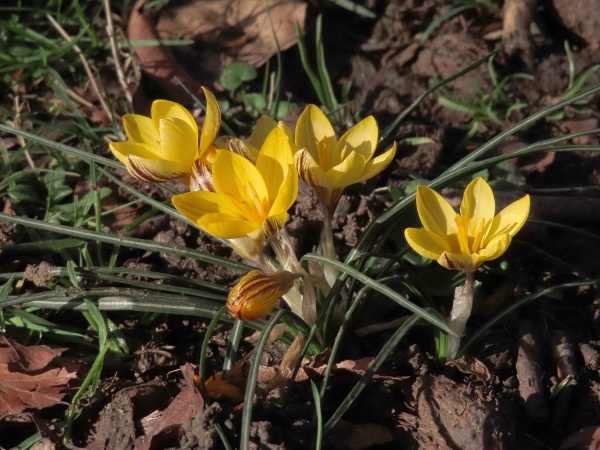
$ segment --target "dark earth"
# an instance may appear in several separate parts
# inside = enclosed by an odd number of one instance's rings
[[[316,16],[322,14],[326,62],[337,90],[350,81],[351,111],[375,115],[382,130],[437,80],[448,77],[498,48],[492,64],[499,81],[516,73],[529,75],[508,79],[494,105],[499,121],[483,118],[472,129],[474,116],[440,105],[439,95],[474,105],[495,88],[486,62],[423,101],[387,139],[400,142],[400,150],[390,168],[375,179],[348,188],[338,206],[333,230],[336,248],[342,260],[374,219],[392,203],[386,184],[401,195],[412,178],[434,178],[459,159],[511,125],[562,98],[569,84],[569,63],[564,43],[569,42],[576,77],[600,62],[600,0],[523,0],[479,2],[434,0],[368,0],[361,3],[376,13],[377,19],[366,18],[328,2],[308,1],[305,31],[309,48],[313,48]],[[472,345],[463,359],[446,366],[435,361],[432,334],[429,327],[416,326],[407,334],[325,440],[323,449],[517,449],[598,448],[600,437],[594,435],[600,423],[600,295],[593,284],[553,292],[515,310]],[[197,364],[208,321],[174,315],[157,317],[149,323],[133,312],[113,312],[108,314],[126,336],[131,355],[107,357],[98,394],[88,399],[66,448],[113,449],[140,448],[224,448],[214,424],[219,424],[227,440],[236,449],[244,403],[201,396],[188,373]],[[482,283],[465,337],[469,336],[491,317],[523,297],[561,283],[589,279],[599,276],[600,160],[593,152],[543,153],[513,160],[491,171],[491,179],[502,180],[513,189],[496,193],[500,208],[528,192],[532,197],[532,219],[515,239],[505,258],[509,269],[494,261],[475,276]],[[316,418],[309,378],[318,384],[321,374],[313,369],[304,379],[254,399],[251,432],[252,447],[263,449],[314,449]],[[405,317],[407,312],[387,298],[372,295],[345,339],[337,358],[341,362],[374,357],[394,332],[393,328],[360,334],[365,327]],[[120,248],[120,266],[234,285],[240,276],[239,272],[181,257]],[[510,153],[527,144],[576,131],[598,128],[598,98],[589,98],[586,103],[569,106],[562,115],[542,120],[492,150],[496,155]],[[178,244],[233,258],[231,249],[189,225],[157,213],[128,234],[133,237]],[[44,291],[51,280],[50,268],[61,261],[55,254],[17,254],[0,249],[0,273],[26,271],[21,295]],[[314,250],[322,221],[309,190],[302,187],[287,226],[300,255]],[[284,90],[299,107],[288,112],[287,121],[292,124],[305,104],[318,102],[303,72],[296,45],[284,52]],[[335,411],[365,370],[334,370],[321,406],[325,421]],[[11,448],[38,430],[32,422],[6,417],[0,423],[0,448]],[[440,268],[414,266],[429,280],[434,298],[446,312],[452,295],[449,273]],[[209,344],[207,366],[209,374],[221,371],[231,326],[219,323]],[[151,98],[173,98],[172,88],[145,74],[133,100],[141,114]],[[194,404],[194,414],[157,430],[153,423],[181,398]],[[123,235],[124,226],[149,209],[142,204],[105,218],[112,232]],[[206,61],[206,72],[200,73],[185,54],[178,61],[200,82],[215,88],[216,61]],[[0,245],[16,244],[27,239],[24,228],[0,221]],[[160,190],[117,171],[122,180],[160,201],[169,198]],[[277,341],[267,348],[262,360],[264,366],[278,367],[286,347]],[[145,13],[154,21],[176,15],[177,8],[195,2],[173,2]],[[117,104],[123,98],[107,63],[96,61]],[[60,405],[35,412],[48,425],[64,417],[64,406]],[[54,322],[87,325],[76,312],[60,311],[49,314]],[[115,204],[135,200],[128,192],[104,180],[113,191],[109,201]],[[405,245],[401,229],[391,237],[386,253],[398,253]],[[19,216],[40,217],[39,207],[23,204],[12,206]],[[458,205],[464,184],[444,190],[446,198]],[[94,359],[68,351],[61,356],[87,365]],[[600,83],[600,71],[592,70],[581,89]],[[569,142],[579,145],[598,145],[597,134]],[[416,136],[429,138],[431,142],[414,146],[402,140]],[[7,326],[7,337],[24,340],[24,331]],[[412,300],[418,301],[399,280],[391,285]],[[239,360],[244,362],[254,345],[243,341]],[[502,28],[510,21],[514,30],[501,46]],[[315,368],[319,359],[327,361],[325,353],[304,362]],[[440,24],[422,39],[429,25],[438,18]],[[503,15],[512,7],[520,11],[514,19]],[[206,55],[206,41],[193,49]],[[471,5],[456,14],[449,14],[459,5]],[[50,433],[43,448],[54,448]],[[509,112],[509,106],[520,103],[523,107]],[[108,147],[98,152],[109,157]]]

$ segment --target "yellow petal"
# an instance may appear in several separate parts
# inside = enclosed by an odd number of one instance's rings
[[[130,155],[127,158],[125,163],[128,171],[131,175],[143,181],[154,183],[161,183],[189,175],[191,167],[174,162],[161,160],[152,160]]]
[[[469,235],[474,236],[481,228],[483,223],[487,224],[494,218],[495,212],[495,202],[493,192],[491,188],[483,178],[479,177],[470,183],[465,190],[463,199],[460,208],[462,219],[470,219],[469,224]]]
[[[457,233],[456,228],[455,218],[457,214],[449,203],[439,194],[435,191],[423,185],[419,185],[417,189],[417,208],[420,220],[426,229],[441,236],[446,236]]]
[[[364,181],[369,179],[377,175],[387,168],[394,158],[396,152],[397,146],[395,142],[394,142],[393,146],[386,152],[368,161],[362,174],[357,181],[358,182]]]
[[[295,173],[290,173],[290,169],[294,162],[294,158],[286,135],[280,128],[274,127],[264,141],[256,160],[256,167],[265,183],[268,194],[269,203],[272,205],[278,195],[285,178],[297,176],[294,170],[291,170]]]
[[[159,123],[161,119],[176,118],[185,121],[193,131],[196,143],[198,140],[198,127],[196,121],[186,108],[177,103],[165,100],[157,100],[152,103],[151,114],[153,123],[156,130],[159,130]]]
[[[356,183],[356,181],[363,173],[366,165],[366,161],[364,156],[357,152],[352,152],[339,164],[326,171],[326,175],[331,185],[335,188],[341,189],[352,184]]]
[[[333,158],[340,158],[332,164],[337,164],[348,156],[352,152],[359,152],[367,161],[371,158],[375,151],[377,145],[378,135],[378,128],[375,120],[373,116],[369,116],[348,130],[337,143]]]
[[[148,144],[142,144],[130,142],[110,142],[109,147],[113,154],[124,164],[126,164],[126,160],[128,155],[136,156],[148,159],[160,159],[159,148]]]
[[[249,143],[255,147],[260,148],[271,131],[272,129],[277,127],[277,122],[273,119],[267,116],[262,115],[259,119],[256,124],[253,130],[249,139]]]
[[[288,174],[279,187],[275,198],[272,202],[268,215],[271,216],[279,214],[288,211],[295,201],[298,193],[298,176],[294,166],[290,165],[288,169]]]
[[[284,270],[268,275],[258,270],[253,270],[244,276],[240,281],[230,292],[227,302],[227,306],[229,314],[236,318],[249,321],[258,319],[269,313],[276,305],[280,297],[284,295],[292,288],[294,281],[299,275],[290,273]]]
[[[190,166],[191,172],[191,165],[198,153],[197,138],[189,124],[182,120],[177,118],[169,118],[159,120],[159,127],[161,139],[161,155],[163,159]]]
[[[249,161],[243,157],[230,151],[222,150],[217,150],[213,163],[212,172],[216,191],[220,193],[226,193],[242,199],[246,199],[250,202],[257,200],[261,202],[267,201],[268,197],[268,191],[262,176],[256,167]]]
[[[190,192],[173,196],[172,201],[175,208],[187,218],[192,223],[197,224],[199,219],[205,215],[216,213],[224,213],[229,216],[238,216],[238,218],[242,218],[237,209],[226,196],[212,192],[202,191],[200,192]]]
[[[450,248],[448,244],[444,239],[444,238],[430,231],[414,228],[407,228],[405,231],[405,237],[410,246],[414,250],[420,255],[426,258],[437,260],[444,252],[449,252]]]
[[[333,188],[323,169],[321,168],[307,149],[302,149],[294,155],[295,164],[299,177],[308,184],[313,187],[321,187],[327,189]]]
[[[282,121],[277,122],[277,127],[283,130],[287,137],[290,143],[293,152],[295,153],[299,148],[296,146],[294,136],[294,132],[291,127],[290,127],[285,123]]]
[[[505,253],[511,241],[511,236],[508,234],[500,234],[491,239],[486,248],[480,250],[479,254],[483,261],[487,261],[496,259]]]
[[[123,118],[123,124],[127,135],[131,142],[143,143],[157,146],[160,138],[158,133],[158,129],[156,128],[152,119],[144,116],[132,114],[126,114]]]
[[[207,108],[205,120],[202,126],[200,141],[199,153],[201,157],[215,140],[219,131],[221,123],[221,112],[215,96],[211,91],[204,87],[201,87],[205,95],[207,103]]]
[[[287,211],[285,211],[278,214],[270,215],[261,225],[261,229],[251,233],[248,233],[248,236],[254,239],[260,240],[264,240],[278,233],[284,226],[288,216]]]
[[[481,265],[485,261],[477,254],[468,254],[464,255],[447,252],[444,252],[437,260],[438,263],[444,267],[451,270],[461,270],[467,272],[475,272]]]
[[[307,148],[311,154],[316,157],[317,153],[317,143],[323,141],[330,139],[332,148],[335,146],[335,133],[331,124],[323,112],[319,108],[314,105],[308,105],[299,118],[296,127],[295,133],[296,145],[300,148]]]
[[[519,231],[526,221],[530,210],[530,195],[525,195],[525,196],[509,205],[500,212],[494,219],[485,239],[485,246],[489,245],[488,243],[494,236],[506,233],[512,237]]]
[[[203,215],[197,222],[199,226],[212,235],[224,239],[231,239],[244,237],[250,234],[260,228],[261,224],[243,219],[239,219],[236,217],[231,215],[219,213]]]

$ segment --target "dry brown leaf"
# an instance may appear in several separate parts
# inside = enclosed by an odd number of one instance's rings
[[[485,364],[474,357],[467,355],[460,358],[446,363],[447,366],[451,366],[457,368],[461,372],[465,374],[472,375],[480,381],[487,382],[491,380],[492,376],[489,370]]]
[[[193,368],[190,364],[186,364],[180,367],[186,383],[186,384],[181,390],[168,407],[164,410],[160,421],[155,420],[156,428],[150,431],[150,433],[139,437],[135,440],[135,448],[138,450],[149,450],[153,445],[153,441],[162,434],[177,431],[182,424],[195,415],[204,407],[204,401],[201,395],[195,386]]]
[[[565,439],[559,447],[559,450],[575,448],[578,449],[600,449],[600,426],[589,426],[582,428]]]
[[[41,369],[47,366],[55,357],[60,355],[65,349],[52,349],[44,345],[38,346],[24,346],[13,340],[0,335],[0,363],[5,363],[12,371],[33,371]]]
[[[135,53],[139,61],[140,67],[144,74],[161,85],[170,99],[178,103],[187,104],[191,102],[189,94],[181,87],[178,80],[193,93],[201,95],[201,84],[209,84],[201,72],[194,78],[177,60],[169,47],[157,45],[155,46],[139,46],[135,48]],[[158,40],[152,19],[142,10],[147,0],[139,0],[132,9],[129,19],[127,31],[129,40]],[[136,102],[134,98],[134,109],[141,114],[147,114],[150,109],[151,99],[146,99],[141,92],[137,97],[143,97]]]
[[[8,365],[0,362],[0,414],[10,413],[17,414],[28,408],[41,409],[59,404],[65,395],[62,391],[70,379],[76,376],[76,372],[70,372],[64,368],[53,368],[46,370],[40,370],[29,374],[10,370]]]
[[[225,53],[221,58],[224,65],[234,61],[244,61],[255,67],[259,67],[277,52],[277,41],[282,51],[296,44],[295,25],[297,21],[303,30],[307,4],[298,0],[271,0],[267,3],[263,0],[195,0],[178,6],[161,15],[156,28],[162,39],[193,39],[207,42],[212,47],[224,49]]]

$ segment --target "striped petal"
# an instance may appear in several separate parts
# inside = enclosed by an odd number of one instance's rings
[[[333,188],[325,173],[307,149],[302,149],[294,155],[296,169],[300,178],[312,187],[320,187],[328,189]]]
[[[253,145],[245,142],[240,139],[236,138],[228,138],[228,146],[229,150],[245,158],[255,164],[258,156],[259,150]]]
[[[202,126],[202,131],[201,133],[199,151],[201,157],[207,149],[212,145],[218,134],[221,124],[221,112],[215,96],[211,91],[204,87],[201,87],[206,97],[207,107],[205,120]]]
[[[385,170],[393,160],[395,156],[397,147],[396,143],[394,142],[393,146],[386,152],[368,161],[362,174],[356,182],[361,182],[369,179],[377,175]]]
[[[159,151],[160,151],[158,147],[147,144],[134,143],[130,142],[110,142],[109,147],[113,154],[124,164],[126,164],[126,158],[130,155],[148,159],[160,159]]]
[[[296,278],[300,276],[284,270],[268,275],[258,270],[253,270],[244,276],[230,292],[227,302],[227,307],[229,314],[236,318],[249,321],[259,319],[269,313],[276,305],[280,297],[286,294],[292,287]]]
[[[152,160],[130,155],[126,159],[126,166],[129,173],[136,178],[146,182],[157,183],[165,182],[182,177],[189,176],[191,168],[175,162],[160,160]]]
[[[278,214],[271,215],[261,224],[261,228],[252,233],[248,233],[248,236],[254,239],[260,240],[264,240],[278,233],[282,229],[286,222],[288,217],[287,210]]]
[[[479,254],[460,254],[445,252],[437,259],[438,263],[444,267],[451,270],[461,270],[465,272],[475,272],[481,265],[484,261]]]
[[[376,149],[378,137],[378,126],[373,116],[369,116],[348,130],[342,137],[337,144],[334,153],[334,158],[339,158],[337,163],[343,160],[352,152],[359,152],[367,161],[371,158]]]
[[[148,144],[157,146],[160,139],[157,127],[156,128],[152,119],[144,116],[133,114],[126,114],[123,118],[123,124],[128,137],[132,142]]]
[[[319,108],[314,105],[308,105],[299,118],[296,127],[295,133],[296,145],[300,148],[306,148],[313,156],[316,160],[318,154],[317,147],[318,142],[331,140],[331,148],[335,146],[336,140],[335,133],[331,124],[323,112]]]
[[[213,180],[212,169],[212,165],[203,160],[197,158],[192,165],[192,169],[190,181],[190,191],[210,191],[215,192]]]

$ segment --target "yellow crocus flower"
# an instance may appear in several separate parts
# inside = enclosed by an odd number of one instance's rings
[[[228,150],[218,149],[212,163],[214,191],[196,191],[174,196],[172,200],[175,207],[192,222],[214,236],[226,239],[235,239],[247,236],[256,240],[264,240],[278,232],[283,226],[287,218],[287,211],[296,199],[298,187],[298,176],[293,164],[293,154],[284,131],[276,127],[268,135],[258,154],[255,164],[239,154]]]
[[[151,108],[151,117],[132,114],[128,114],[123,117],[123,125],[130,142],[114,142],[109,144],[111,151],[124,164],[131,175],[143,181],[156,183],[179,179],[187,185],[195,160],[210,163],[215,151],[214,141],[220,128],[221,115],[216,99],[210,91],[203,87],[207,102],[207,112],[200,136],[196,121],[186,108],[174,102],[163,100],[154,101]]]
[[[322,111],[314,105],[309,105],[300,116],[295,131],[295,142],[300,150],[295,155],[295,162],[300,178],[312,186],[319,201],[328,206],[338,201],[344,188],[350,185],[369,179],[383,171],[390,163],[395,156],[396,148],[396,143],[389,150],[373,159],[378,140],[378,127],[373,117],[369,116],[346,132],[338,142],[330,122]]]
[[[425,186],[418,186],[416,203],[419,217],[425,229],[409,228],[405,230],[405,237],[411,247],[421,256],[435,260],[445,268],[462,270],[473,274],[484,262],[498,258],[505,252],[513,237],[523,226],[528,216],[530,208],[530,199],[529,194],[511,204],[495,216],[495,202],[492,190],[485,180],[479,177],[472,181],[465,191],[458,215],[451,206],[440,194]]]

